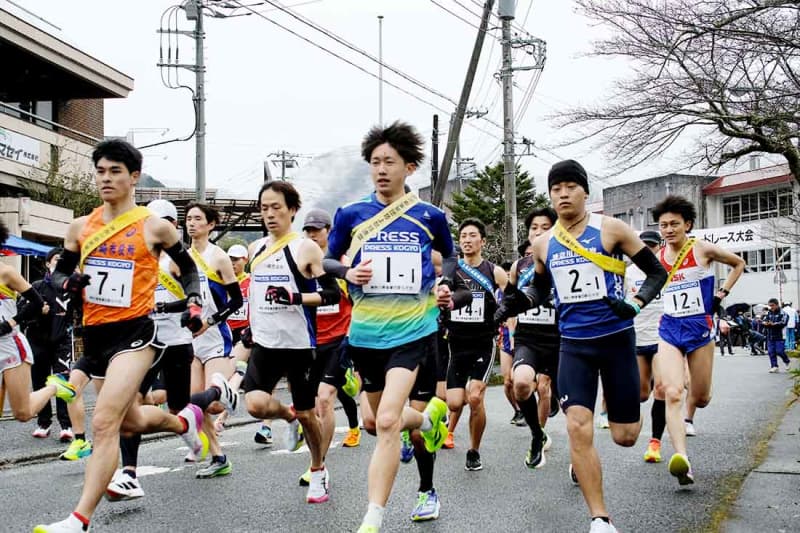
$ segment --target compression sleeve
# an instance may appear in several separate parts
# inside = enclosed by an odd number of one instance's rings
[[[455,280],[457,276],[456,277],[456,273],[458,266],[458,257],[455,251],[451,248],[451,252],[447,255],[443,254],[442,261],[442,275],[443,279],[450,280]]]
[[[455,276],[455,280],[454,287],[451,288],[452,293],[451,297],[453,302],[453,309],[459,309],[468,305],[472,302],[473,297],[471,291],[464,280],[460,276]]]
[[[164,250],[175,263],[178,267],[180,271],[180,279],[182,287],[188,299],[194,297],[199,300],[201,293],[200,282],[196,264],[191,257],[182,242],[178,241],[176,244]]]
[[[224,286],[229,298],[227,304],[215,314],[213,316],[215,323],[222,323],[234,312],[238,310],[243,304],[243,299],[240,287],[238,282],[233,282]]]
[[[326,274],[332,275],[340,279],[345,279],[345,276],[349,268],[340,261],[334,257],[329,253],[323,260],[323,268]]]
[[[646,274],[646,278],[643,282],[639,290],[634,296],[642,302],[642,307],[644,307],[651,301],[658,296],[666,283],[668,274],[656,257],[647,247],[644,247],[630,259]]]
[[[327,273],[317,278],[317,282],[320,288],[318,292],[321,298],[321,305],[323,306],[337,304],[341,298],[341,292],[335,276]]]
[[[18,311],[17,315],[12,318],[18,325],[22,322],[34,319],[41,313],[44,303],[39,293],[32,287],[21,294],[22,297],[25,298],[26,302]]]
[[[54,287],[62,289],[66,281],[75,271],[79,263],[80,257],[80,253],[65,249],[62,253],[54,271],[52,274],[51,279]]]
[[[532,283],[523,289],[523,293],[530,304],[531,308],[537,307],[546,302],[550,295],[552,290],[552,280],[549,274],[540,274],[536,273],[533,277]]]

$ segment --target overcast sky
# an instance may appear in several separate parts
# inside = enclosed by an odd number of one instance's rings
[[[284,149],[312,157],[332,152],[355,160],[362,136],[378,119],[377,80],[255,15],[224,19],[206,18],[207,106],[207,187],[227,189],[239,195],[254,195],[262,179],[262,162],[270,152]],[[165,88],[158,67],[160,18],[172,3],[160,0],[133,2],[82,0],[78,3],[59,0],[15,0],[61,29],[61,36],[135,79],[135,87],[129,98],[106,101],[105,134],[122,135],[133,129],[137,146],[184,135],[193,129],[193,111],[188,91]],[[377,15],[383,14],[383,60],[455,100],[459,97],[481,13],[478,0],[435,0],[464,19],[465,23],[428,0],[287,0],[282,3],[376,56],[378,48]],[[544,119],[570,104],[592,102],[606,94],[613,79],[628,73],[624,62],[584,57],[597,30],[575,12],[571,1],[519,0],[515,24],[547,42],[547,60],[526,113],[516,126],[519,138],[524,135],[540,145],[554,145],[568,133],[555,130]],[[145,151],[145,171],[170,184],[194,185],[194,141],[166,145]],[[499,29],[494,29],[486,40],[469,106],[489,108],[492,121],[503,123],[499,84],[492,78],[500,63]],[[489,134],[465,125],[461,135],[462,156],[475,157],[480,167],[500,160],[502,131],[483,119],[470,122]],[[398,118],[413,123],[429,138],[434,108],[388,86],[384,90],[384,123]],[[601,154],[561,147],[555,153],[535,149],[537,157],[522,157],[521,165],[535,175],[541,191],[548,167],[560,158],[574,157],[584,162],[591,174],[606,175],[608,163]],[[265,15],[376,74],[378,65],[334,42],[283,13],[259,5]],[[301,158],[301,169],[293,173],[301,192],[317,197],[335,178],[329,164],[309,164],[310,159]],[[455,106],[385,70],[385,79],[450,112]],[[676,163],[662,160],[608,183],[651,177],[671,170]],[[515,73],[515,108],[519,105],[536,71]],[[181,61],[193,60],[193,41],[185,37],[179,38]],[[420,171],[410,181],[415,186],[428,183],[429,175]],[[181,70],[180,82],[193,86],[193,75]],[[515,64],[530,64],[530,57],[517,52]],[[178,12],[179,27],[191,29],[182,11]],[[440,112],[441,129],[446,132],[448,118]],[[163,138],[157,128],[169,128]]]

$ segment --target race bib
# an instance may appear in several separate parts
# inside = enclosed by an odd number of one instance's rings
[[[86,300],[91,303],[114,307],[131,307],[131,295],[134,273],[134,262],[128,260],[88,257],[84,264],[83,273],[91,277],[90,283],[85,290]]]
[[[317,307],[317,315],[334,315],[339,314],[340,310],[339,303],[330,305],[322,306]]]
[[[249,293],[250,304],[253,312],[260,314],[271,314],[287,310],[290,306],[276,303],[267,295],[267,287],[271,285],[277,287],[281,286],[292,292],[289,275],[283,275],[253,274]]]
[[[472,302],[466,306],[460,308],[451,312],[451,321],[465,323],[480,323],[484,322],[485,299],[484,301],[485,293],[481,291],[472,292]]]
[[[243,298],[243,305],[238,309],[234,312],[229,315],[228,320],[231,321],[248,321],[248,309],[249,303],[248,298]]]
[[[671,283],[664,293],[664,313],[670,316],[677,317],[696,315],[705,313],[700,285],[698,281],[681,283]]]
[[[361,255],[361,261],[372,260],[373,275],[370,282],[362,286],[364,294],[419,294],[421,287],[422,262],[421,247],[416,243],[382,243],[365,243],[362,248]]]
[[[540,307],[530,309],[523,314],[518,315],[518,322],[522,324],[555,325],[555,310],[551,308]]]
[[[590,262],[584,262],[552,269],[559,301],[566,304],[599,300],[608,295],[605,282],[604,271],[596,265]]]

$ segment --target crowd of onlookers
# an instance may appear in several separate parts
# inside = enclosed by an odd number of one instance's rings
[[[771,371],[777,371],[777,357],[787,361],[785,351],[796,349],[796,339],[795,330],[798,323],[798,311],[793,307],[792,302],[784,302],[781,306],[774,297],[767,306],[757,306],[748,312],[742,309],[736,310],[734,316],[723,310],[717,324],[718,342],[722,355],[733,355],[733,346],[749,347],[750,355],[770,355]]]

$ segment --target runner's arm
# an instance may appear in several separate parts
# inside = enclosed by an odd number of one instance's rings
[[[18,312],[15,316],[8,320],[4,320],[0,322],[0,334],[5,334],[10,333],[14,326],[23,321],[34,319],[40,315],[44,303],[38,292],[17,272],[10,266],[3,265],[2,276],[2,282],[9,288],[19,293],[25,299],[25,303],[18,308]]]
[[[636,295],[628,302],[636,305],[640,309],[644,307],[658,295],[666,283],[668,274],[659,261],[628,224],[616,219],[606,217],[603,221],[604,227],[608,227],[612,234],[613,244],[612,249],[618,248],[634,262],[645,274],[646,278]]]
[[[316,280],[319,286],[319,290],[313,293],[300,293],[292,297],[292,303],[301,303],[304,305],[319,306],[332,305],[338,303],[341,297],[341,292],[334,275],[326,273],[323,266],[323,253],[319,246],[312,240],[307,239],[302,243],[299,255],[300,263],[308,266],[302,270],[307,270]]]
[[[731,252],[713,244],[703,241],[698,241],[695,246],[700,245],[705,256],[711,260],[729,265],[732,269],[726,278],[722,287],[717,291],[717,295],[722,294],[721,300],[729,293],[744,271],[746,264],[744,259]]]
[[[164,249],[180,271],[180,281],[188,300],[193,299],[195,304],[202,305],[199,276],[196,265],[181,241],[177,240],[172,245]]]
[[[64,241],[64,250],[51,277],[53,285],[58,288],[65,289],[65,285],[71,276],[75,275],[80,259],[80,244],[78,238],[85,222],[86,217],[80,217],[72,222],[68,227]],[[75,291],[71,291],[71,295],[75,296]]]

